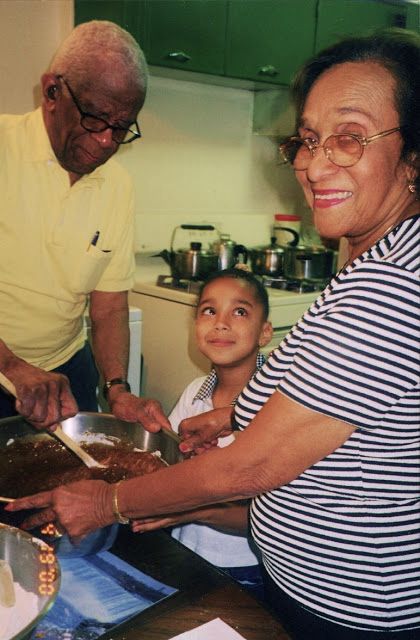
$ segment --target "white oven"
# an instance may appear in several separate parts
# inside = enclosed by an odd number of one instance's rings
[[[170,412],[183,390],[195,377],[203,375],[209,371],[209,362],[199,352],[195,346],[194,329],[194,312],[196,301],[196,294],[162,287],[155,284],[156,280],[145,282],[138,280],[129,296],[129,303],[142,309],[143,317],[142,351],[143,363],[141,391],[143,396],[154,398],[160,401],[166,413]],[[320,292],[298,293],[268,288],[270,307],[270,319],[274,328],[274,336],[272,342],[263,350],[266,354],[275,347],[317,296]]]
[[[129,361],[128,374],[127,378],[132,391],[136,395],[140,395],[141,381],[142,327],[142,310],[136,307],[130,305],[129,312],[130,349],[129,354]],[[98,399],[100,410],[107,412],[109,411],[108,405],[103,397],[102,392],[103,381],[101,381],[98,391]],[[85,323],[89,342],[91,339],[91,333],[90,320],[87,311],[85,314]]]

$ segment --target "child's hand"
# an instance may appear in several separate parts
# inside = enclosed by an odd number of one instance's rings
[[[233,406],[228,406],[203,413],[183,420],[179,426],[179,433],[183,441],[179,446],[180,450],[184,453],[193,452],[199,454],[217,445],[218,438],[232,434],[232,426]]]

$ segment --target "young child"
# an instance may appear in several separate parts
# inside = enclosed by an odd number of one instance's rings
[[[249,272],[235,268],[217,272],[204,283],[198,300],[195,324],[197,347],[213,363],[210,375],[197,378],[188,385],[169,417],[173,429],[177,432],[181,420],[209,411],[233,405],[237,397],[252,376],[265,360],[258,350],[269,343],[272,337],[272,327],[268,319],[268,298],[265,286]],[[173,537],[240,582],[258,597],[262,597],[262,582],[259,565],[259,559],[252,549],[247,535],[248,521],[248,500],[211,506],[153,521],[155,525],[166,526],[176,524],[172,532]],[[234,435],[219,438],[218,446],[225,447],[233,441]],[[146,525],[146,519],[141,527],[138,520],[132,530],[142,531],[157,527]]]

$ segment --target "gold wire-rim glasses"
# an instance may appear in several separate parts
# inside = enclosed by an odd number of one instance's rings
[[[302,138],[298,136],[292,136],[279,146],[279,150],[284,164],[291,164],[295,170],[306,170],[317,149],[322,148],[327,159],[337,166],[345,168],[353,166],[362,158],[365,147],[370,143],[381,138],[401,130],[401,126],[383,131],[368,137],[361,136],[357,134],[349,133],[345,133],[331,134],[322,145],[308,138]],[[356,142],[355,153],[344,150],[340,151],[339,146],[330,140],[344,139]],[[296,166],[296,158],[299,152],[303,148],[307,149],[310,153],[301,156],[302,166]],[[338,154],[341,152],[343,155],[348,154],[349,161],[334,159],[334,154]]]

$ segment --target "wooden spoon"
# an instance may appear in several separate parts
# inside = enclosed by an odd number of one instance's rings
[[[89,455],[76,441],[63,431],[61,425],[58,425],[55,431],[49,433],[58,439],[69,449],[81,459],[88,468],[107,468],[106,465],[101,464]],[[16,388],[12,382],[0,371],[0,385],[4,387],[11,395],[17,398]]]

